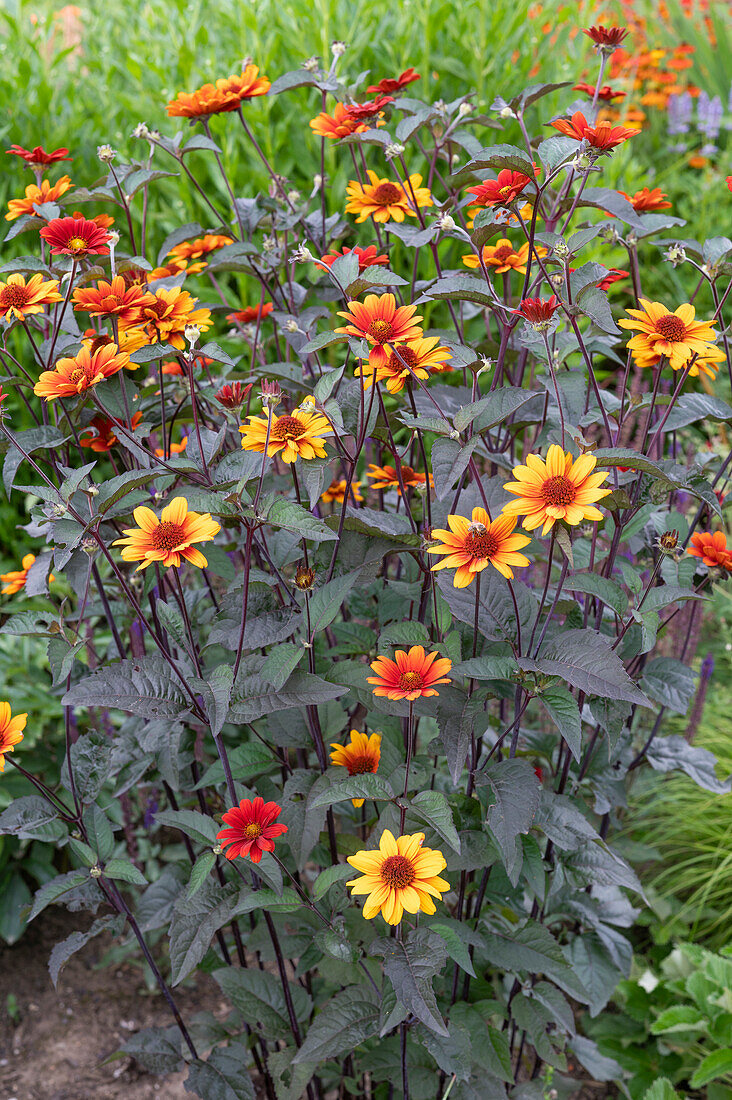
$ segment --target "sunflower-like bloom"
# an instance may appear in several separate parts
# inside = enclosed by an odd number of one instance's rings
[[[551,125],[565,135],[578,141],[586,140],[592,148],[601,151],[606,151],[616,147],[641,131],[621,126],[614,127],[607,119],[597,122],[594,126],[590,125],[582,112],[576,112],[572,116],[571,121],[560,119],[553,121]]]
[[[125,562],[140,561],[136,572],[143,570],[155,562],[160,562],[166,567],[179,567],[182,560],[202,569],[207,566],[207,558],[191,544],[211,541],[220,530],[220,525],[214,521],[209,513],[199,514],[188,510],[187,500],[183,497],[176,497],[163,510],[159,519],[151,509],[144,506],[135,507],[133,515],[138,527],[124,530],[125,538],[116,540],[112,545],[123,545],[121,556]]]
[[[494,268],[496,274],[502,274],[509,271],[514,270],[521,274],[525,274],[529,256],[529,243],[525,242],[516,249],[509,239],[501,238],[493,245],[483,246],[482,257],[486,266]],[[472,253],[462,257],[462,261],[466,267],[473,269],[479,266],[478,256]],[[546,249],[540,246],[535,247],[540,258],[546,255]]]
[[[414,316],[417,307],[413,305],[397,306],[395,297],[390,292],[380,296],[373,294],[367,295],[363,303],[352,301],[347,302],[349,312],[339,312],[338,315],[346,320],[348,324],[334,330],[339,333],[344,333],[365,339],[373,346],[369,361],[374,369],[385,365],[390,357],[385,346],[422,337],[423,333],[418,323],[422,321],[422,316]]]
[[[208,117],[213,114],[235,111],[244,100],[267,94],[271,83],[265,76],[258,77],[259,68],[249,64],[241,75],[218,79],[214,84],[208,83],[191,93],[181,93],[178,97],[167,104],[167,112],[169,116],[195,119]]]
[[[454,587],[466,587],[471,584],[475,576],[490,564],[507,579],[512,579],[514,575],[511,566],[524,567],[530,564],[529,559],[517,551],[529,544],[530,538],[526,535],[514,533],[517,521],[516,517],[502,514],[492,521],[484,508],[473,508],[471,520],[458,515],[448,515],[449,530],[437,529],[432,531],[433,539],[440,540],[442,544],[428,548],[428,553],[448,555],[431,567],[433,571],[445,568],[455,568]]]
[[[320,498],[322,502],[343,503],[344,501],[347,485],[347,480],[333,480],[326,490],[322,493]],[[351,484],[349,495],[350,499],[356,502],[360,502],[364,499],[360,491],[361,481],[355,479]]]
[[[388,265],[390,259],[384,254],[377,254],[377,249],[375,245],[369,245],[365,250],[356,245],[353,249],[344,246],[339,250],[333,246],[330,252],[320,257],[319,263],[329,268],[339,257],[354,253],[359,260],[359,274],[369,267],[377,265]]]
[[[53,185],[46,179],[42,180],[41,185],[31,184],[25,188],[25,197],[21,199],[11,199],[8,204],[8,212],[5,216],[6,220],[14,220],[24,215],[35,215],[34,206],[51,202],[55,202],[73,186],[69,176],[64,175]]]
[[[116,427],[124,423],[117,418],[109,418],[102,415],[95,415],[86,430],[87,434],[81,436],[79,442],[82,446],[91,448],[95,453],[103,453],[108,451],[119,441],[115,431]],[[130,429],[133,432],[142,420],[142,412],[136,412],[132,417]]]
[[[732,573],[732,552],[727,547],[725,532],[721,531],[713,532],[695,532],[691,538],[691,546],[687,549],[690,555],[701,559],[704,564],[711,568],[717,566]]]
[[[381,734],[375,733],[369,735],[353,730],[350,733],[350,743],[346,745],[331,743],[332,751],[330,755],[330,760],[333,765],[346,767],[350,776],[377,772],[380,760]],[[352,804],[357,808],[363,805],[364,798],[352,798]]]
[[[716,334],[711,321],[696,321],[694,307],[688,303],[682,304],[672,313],[661,303],[639,299],[642,310],[628,309],[631,318],[619,319],[619,326],[626,329],[635,329],[639,332],[626,343],[637,362],[642,366],[655,365],[664,356],[674,370],[684,370],[693,355],[713,359],[718,350],[713,344]]]
[[[351,113],[344,103],[336,103],[332,117],[324,111],[308,122],[314,133],[322,137],[340,139],[352,134],[366,131],[369,127]]]
[[[441,899],[441,895],[450,890],[450,884],[439,876],[446,866],[446,860],[440,851],[423,847],[424,833],[404,835],[397,838],[387,829],[382,833],[378,851],[364,850],[346,859],[363,876],[346,882],[354,895],[368,895],[363,908],[363,916],[370,920],[380,912],[387,924],[396,925],[401,922],[404,912],[433,914],[437,911],[432,898]]]
[[[27,281],[22,274],[10,274],[5,282],[0,281],[0,314],[8,324],[15,318],[22,320],[28,316],[43,312],[43,306],[63,301],[63,297],[58,291],[58,281],[45,281],[42,274],[38,273],[31,276]]]
[[[28,553],[22,558],[20,570],[10,572],[0,576],[0,580],[3,584],[2,590],[2,594],[12,595],[22,590],[25,586],[29,570],[36,560],[35,555]],[[56,578],[50,573],[48,581],[53,582]]]
[[[75,290],[72,297],[74,309],[98,316],[116,315],[120,324],[129,327],[139,322],[144,307],[154,303],[154,295],[137,284],[127,287],[122,276],[116,276],[109,282],[100,279],[94,287],[80,287]]]
[[[394,661],[379,655],[370,667],[378,675],[368,678],[367,682],[374,685],[372,689],[374,695],[388,698],[393,701],[406,700],[412,702],[418,698],[440,695],[435,689],[436,685],[449,683],[450,679],[444,675],[453,666],[449,658],[440,658],[436,650],[427,655],[423,646],[415,644],[408,651],[396,650]]]
[[[142,304],[139,318],[132,327],[144,329],[151,341],[167,342],[180,349],[186,348],[184,334],[186,326],[193,325],[204,331],[211,327],[212,321],[210,310],[203,308],[195,308],[198,299],[194,298],[186,291],[179,287],[173,287],[169,289],[159,288],[151,297],[151,301]]]
[[[185,268],[192,274],[204,269],[206,263],[197,263],[189,266],[189,260],[199,260],[210,253],[233,243],[233,239],[227,236],[216,234],[207,234],[191,241],[185,241],[175,246],[166,255],[171,258],[172,264],[181,268]]]
[[[65,217],[52,220],[40,230],[40,235],[49,245],[53,255],[69,255],[75,258],[79,258],[89,255],[108,255],[110,234],[95,221],[80,217]]]
[[[466,193],[473,195],[479,208],[489,208],[497,206],[509,206],[532,180],[529,176],[509,169],[502,169],[495,180],[489,180],[466,189]]]
[[[631,196],[622,191],[618,192],[622,195],[630,202],[636,212],[640,212],[657,211],[671,208],[673,203],[666,201],[668,195],[663,193],[660,188],[649,189],[648,187],[644,187]]]
[[[371,488],[377,490],[391,489],[395,488],[401,493],[401,487],[398,474],[395,467],[389,465],[381,467],[370,463],[365,475],[373,480]],[[408,465],[401,465],[399,472],[405,489],[420,487],[426,485],[428,478],[426,474],[416,471]],[[429,487],[433,487],[433,475],[429,473]]]
[[[427,379],[432,372],[440,372],[450,368],[445,365],[452,357],[448,347],[439,346],[439,337],[420,337],[406,342],[390,345],[390,351],[384,363],[380,349],[375,348],[371,353],[368,361],[355,369],[354,375],[362,377],[364,387],[368,389],[374,380],[380,382],[385,381],[388,391],[393,394],[401,391],[406,381],[415,376],[419,379]]]
[[[73,357],[62,358],[57,361],[53,370],[42,372],[34,388],[34,394],[50,401],[58,397],[76,396],[114,374],[129,364],[129,355],[120,351],[116,344],[108,343],[92,351],[91,341],[83,341],[82,349]]]
[[[223,821],[228,826],[217,834],[227,859],[232,860],[238,857],[249,857],[255,863],[261,862],[263,852],[271,852],[275,849],[274,839],[288,831],[288,826],[275,822],[283,808],[273,801],[265,803],[259,795],[254,800],[244,799],[235,807],[223,814]]]
[[[267,446],[267,454],[271,457],[280,452],[283,462],[293,464],[299,457],[306,460],[316,457],[326,457],[325,445],[322,437],[332,434],[332,429],[328,419],[320,414],[307,412],[297,409],[292,414],[276,415],[272,410],[268,410],[268,420],[252,415],[247,418],[250,423],[239,428],[242,435],[242,449],[263,453],[267,442],[268,425],[269,427],[269,442]]]
[[[19,714],[13,717],[9,702],[0,702],[0,772],[4,772],[5,764],[5,754],[14,750],[14,746],[23,741],[23,732],[27,721],[27,713]]]
[[[523,523],[524,530],[531,531],[543,525],[542,535],[546,535],[557,520],[563,520],[573,527],[586,520],[603,520],[603,515],[594,505],[612,491],[608,488],[599,488],[608,476],[607,472],[592,473],[597,463],[595,456],[585,453],[574,461],[571,453],[565,453],[560,446],[554,444],[549,447],[546,462],[536,454],[526,455],[526,464],[514,467],[513,474],[515,481],[504,484],[504,488],[518,497],[504,506],[503,514],[509,516],[525,516]]]
[[[418,207],[429,207],[434,204],[429,188],[421,188],[422,177],[419,173],[408,176],[411,186],[403,184],[399,181],[393,182],[386,178],[380,178],[373,170],[366,170],[370,181],[366,186],[355,180],[348,181],[347,192],[349,200],[346,206],[346,212],[358,214],[356,220],[359,224],[371,216],[375,222],[385,223],[392,219],[398,222],[403,222],[406,214],[416,217],[417,213],[412,196],[412,190]]]

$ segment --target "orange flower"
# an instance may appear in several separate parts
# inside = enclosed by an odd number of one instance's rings
[[[484,263],[488,266],[495,268],[495,274],[501,274],[514,270],[521,274],[525,274],[529,257],[529,242],[524,242],[517,250],[508,239],[502,238],[493,245],[484,245],[482,255]],[[471,253],[462,257],[462,261],[466,267],[473,269],[479,267],[479,261],[477,255]],[[546,249],[536,246],[539,256],[546,256]]]
[[[22,568],[18,571],[12,571],[4,575],[0,575],[0,581],[3,582],[2,594],[13,595],[25,587],[28,572],[36,559],[34,554],[30,553],[23,556],[21,564]],[[52,574],[48,576],[51,583],[56,579]]]
[[[370,487],[375,490],[382,490],[395,488],[401,493],[400,481],[395,467],[389,465],[381,467],[370,463],[365,476],[374,480]],[[408,465],[400,465],[401,482],[405,489],[423,486],[427,484],[427,475],[416,471]],[[433,475],[429,473],[429,486],[433,487]]]
[[[204,268],[206,264],[194,264],[188,268],[188,260],[197,260],[214,251],[233,243],[233,239],[227,236],[216,234],[207,234],[202,237],[176,245],[167,254],[175,265],[186,266],[191,274]]]
[[[727,549],[726,538],[724,531],[713,532],[695,532],[691,538],[691,545],[688,549],[689,554],[701,559],[704,564],[711,568],[717,566],[732,573],[732,552]]]
[[[242,101],[268,93],[270,82],[266,77],[258,77],[258,66],[248,65],[241,75],[218,79],[215,84],[207,83],[192,93],[181,93],[178,97],[167,104],[168,116],[198,119],[207,117],[213,114],[237,110]]]
[[[163,448],[155,448],[155,454],[158,457],[170,457],[176,454],[181,454],[186,450],[188,441],[188,436],[183,436],[179,443],[171,443],[169,456]]]
[[[114,418],[108,418],[101,415],[95,415],[86,431],[90,434],[81,436],[79,441],[82,446],[91,448],[95,452],[101,453],[109,451],[119,441],[115,432],[115,426],[124,424],[121,420]],[[133,432],[142,420],[142,412],[136,412],[132,417],[130,428]]]
[[[412,702],[418,698],[440,695],[435,689],[436,685],[450,683],[450,679],[444,675],[453,666],[449,658],[440,658],[436,651],[426,655],[423,645],[414,645],[408,651],[396,650],[394,661],[380,655],[370,666],[377,676],[367,678],[367,682],[376,686],[372,688],[374,696],[387,698],[394,701],[405,700]]]
[[[458,515],[447,515],[449,530],[436,529],[432,531],[432,538],[441,540],[442,545],[428,547],[428,553],[447,555],[443,560],[432,566],[433,571],[445,568],[455,568],[454,587],[466,587],[471,584],[475,576],[490,564],[508,580],[514,577],[512,566],[521,567],[529,566],[530,562],[526,556],[516,552],[526,546],[531,541],[528,536],[513,533],[517,522],[516,517],[502,514],[492,521],[484,508],[473,508],[471,520]]]
[[[27,720],[27,713],[18,714],[13,718],[9,702],[2,701],[0,705],[0,772],[4,772],[5,764],[5,754],[14,750],[15,746],[23,740],[22,732],[25,728]]]
[[[11,199],[8,204],[8,212],[5,216],[6,220],[14,220],[24,215],[35,215],[34,206],[52,202],[55,202],[73,186],[69,176],[63,175],[54,186],[46,179],[42,180],[40,187],[35,184],[28,185],[25,189],[25,199]]]
[[[68,255],[77,258],[89,255],[109,255],[108,243],[110,239],[109,233],[95,222],[85,218],[65,217],[52,220],[40,230],[40,235],[49,245],[53,255]]]
[[[392,182],[387,178],[379,178],[377,174],[371,170],[367,170],[370,183],[365,186],[355,180],[350,180],[347,189],[348,201],[345,212],[359,214],[356,220],[359,224],[371,216],[375,222],[385,223],[392,219],[400,223],[404,221],[405,215],[416,217],[417,213],[412,196],[412,190],[418,207],[428,207],[434,205],[429,189],[421,187],[422,175],[416,174],[408,176],[411,186],[402,184],[401,181]]]
[[[368,86],[367,91],[371,94],[381,93],[388,94],[401,90],[408,85],[413,82],[421,79],[420,75],[416,73],[413,67],[411,67],[401,73],[399,77],[395,78],[384,78],[376,84]]]
[[[369,245],[365,250],[355,245],[353,249],[345,247],[339,250],[333,247],[329,253],[321,257],[319,262],[329,268],[339,257],[353,253],[357,256],[359,263],[359,273],[364,271],[368,267],[376,265],[388,265],[389,260],[387,256],[383,254],[377,255],[377,249],[375,245]]]
[[[0,280],[0,313],[8,324],[15,318],[22,320],[27,316],[43,312],[43,306],[63,301],[63,297],[58,291],[58,281],[45,281],[42,274],[38,273],[31,276],[27,282],[23,274],[10,274],[5,283]]]
[[[115,315],[123,326],[131,327],[140,322],[143,307],[150,305],[155,300],[153,295],[138,285],[126,286],[124,279],[120,276],[115,276],[109,283],[101,279],[94,287],[76,289],[72,297],[74,309],[84,311],[92,315]]]
[[[626,93],[612,89],[609,85],[603,85],[598,92],[598,100],[606,102],[611,102],[615,99],[621,99],[626,97]],[[581,91],[593,99],[595,95],[595,86],[581,81],[579,84],[575,85],[573,90]]]
[[[385,381],[388,391],[393,394],[401,391],[408,380],[413,377],[426,380],[432,371],[438,372],[446,368],[446,361],[453,358],[448,348],[439,345],[439,337],[419,337],[406,342],[390,345],[391,350],[385,362],[381,361],[380,349],[376,348],[371,352],[368,362],[355,369],[354,374],[363,378],[363,386],[368,389],[374,380],[380,382]]]
[[[347,486],[347,480],[333,480],[328,487],[321,495],[320,499],[324,502],[343,503]],[[363,501],[363,497],[360,492],[361,480],[351,481],[350,493],[349,496],[353,501],[358,502]]]
[[[363,303],[352,301],[347,302],[349,312],[339,312],[338,315],[350,323],[334,331],[341,333],[346,333],[366,340],[375,347],[370,356],[370,362],[375,367],[384,366],[388,360],[387,346],[398,342],[422,337],[422,330],[417,323],[423,320],[421,316],[414,316],[417,307],[413,305],[397,307],[395,297],[389,293],[380,296],[373,294],[367,295]]]
[[[255,322],[258,318],[263,319],[269,315],[273,310],[274,307],[272,302],[266,302],[261,305],[246,307],[242,310],[226,315],[226,320],[232,323],[237,323],[241,325],[251,324]]]
[[[603,520],[603,514],[593,505],[611,492],[609,488],[599,488],[609,473],[592,473],[597,463],[595,456],[584,454],[574,461],[571,453],[565,453],[560,446],[554,444],[549,447],[545,463],[537,454],[526,455],[525,464],[516,466],[513,471],[514,482],[505,483],[504,488],[518,497],[504,506],[503,514],[507,516],[524,515],[523,528],[529,532],[543,525],[542,535],[546,535],[560,518],[573,527],[586,520]]]
[[[109,229],[114,223],[114,218],[105,214],[100,214],[88,219],[102,229]],[[86,220],[84,214],[79,211],[73,211],[70,216],[74,219],[79,219]]]
[[[482,208],[500,206],[507,206],[513,202],[531,180],[529,176],[509,169],[503,169],[499,173],[497,178],[466,189],[466,193],[474,195],[478,205]]]
[[[270,80],[265,75],[259,76],[259,67],[249,63],[240,75],[232,75],[225,80],[226,90],[236,96],[239,104],[246,100],[267,94],[271,86]]]
[[[562,133],[578,141],[586,140],[592,148],[602,151],[612,149],[638,133],[638,129],[631,129],[621,126],[613,127],[609,121],[601,121],[592,127],[581,112],[576,112],[572,117],[571,121],[560,119],[554,121],[550,124]]]
[[[656,365],[664,356],[674,370],[684,370],[694,354],[704,360],[714,360],[719,352],[712,342],[716,335],[711,321],[695,321],[695,308],[689,303],[682,304],[672,313],[661,303],[638,299],[643,310],[627,309],[631,319],[623,318],[618,323],[622,328],[640,330],[626,344],[640,366]]]
[[[53,370],[42,372],[34,388],[34,394],[45,398],[50,401],[58,397],[76,396],[114,374],[129,364],[129,354],[121,353],[116,343],[105,344],[92,352],[90,341],[83,341],[82,348],[74,357],[61,358],[57,361]]]
[[[330,753],[330,760],[333,765],[346,767],[350,776],[377,772],[380,760],[381,735],[377,733],[369,735],[353,730],[350,733],[350,743],[344,746],[337,743],[331,743],[331,747],[334,751]],[[353,798],[352,802],[355,807],[363,806],[364,798]]]
[[[268,420],[253,416],[248,416],[249,424],[242,426],[239,430],[242,435],[242,449],[263,453],[267,444],[267,453],[271,457],[281,451],[282,460],[286,463],[294,463],[299,457],[305,460],[326,457],[325,445],[321,437],[332,434],[332,428],[326,417],[297,409],[291,414],[276,416],[272,410],[267,409]]]
[[[187,500],[183,497],[176,497],[163,510],[159,519],[151,509],[141,506],[134,509],[134,518],[139,527],[124,530],[125,538],[116,540],[112,545],[123,545],[122,557],[125,562],[140,561],[136,572],[143,570],[155,562],[159,562],[166,567],[179,567],[182,560],[203,569],[208,565],[206,557],[191,544],[212,540],[221,529],[219,524],[213,521],[209,513],[201,514],[188,510]]]
[[[142,306],[140,317],[134,327],[143,327],[152,341],[166,342],[181,350],[185,347],[184,332],[186,325],[194,325],[203,331],[211,327],[212,322],[210,310],[204,308],[194,309],[198,300],[180,287],[172,287],[168,289],[161,288],[156,290],[151,300]]]
[[[346,858],[362,876],[346,883],[354,895],[367,895],[362,913],[365,919],[372,919],[380,912],[388,925],[399,925],[405,912],[434,914],[436,910],[433,898],[441,899],[441,895],[450,890],[450,884],[439,874],[447,866],[441,851],[423,847],[425,833],[418,833],[396,837],[386,828],[381,836],[378,850],[364,850]]]
[[[618,192],[622,195],[629,201],[637,212],[654,211],[671,208],[672,204],[666,201],[667,195],[658,188],[649,189],[648,187],[644,187],[635,193],[632,197],[623,191]]]
[[[333,117],[323,112],[310,121],[309,125],[313,132],[319,136],[340,139],[351,134],[366,131],[369,127],[351,114],[345,104],[336,102]]]

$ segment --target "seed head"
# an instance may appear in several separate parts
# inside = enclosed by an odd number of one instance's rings
[[[302,591],[309,591],[313,588],[315,577],[313,569],[305,566],[302,562],[297,567],[295,577],[295,583],[298,589]]]

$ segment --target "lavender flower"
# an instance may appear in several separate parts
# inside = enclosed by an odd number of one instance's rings
[[[668,121],[667,125],[669,135],[674,136],[688,133],[692,116],[693,108],[692,98],[688,92],[684,92],[678,95],[669,95],[667,106]]]
[[[707,152],[714,152],[718,149],[714,143],[720,131],[724,112],[721,99],[718,95],[711,99],[703,90],[699,95],[697,103],[697,128],[707,139],[704,148]]]

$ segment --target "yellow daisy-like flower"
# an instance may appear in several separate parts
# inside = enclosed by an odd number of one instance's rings
[[[387,829],[382,833],[378,851],[364,850],[346,859],[363,876],[345,883],[352,889],[352,895],[368,895],[363,908],[363,917],[371,919],[381,912],[384,919],[390,926],[401,923],[404,912],[434,914],[436,910],[433,900],[451,889],[450,884],[438,875],[446,866],[446,860],[440,851],[422,847],[425,837],[423,833],[404,835],[397,838]]]
[[[445,362],[453,357],[447,347],[439,346],[439,337],[421,337],[392,345],[384,362],[384,349],[380,347],[371,352],[368,361],[355,369],[355,375],[363,378],[364,388],[369,388],[375,379],[379,382],[385,381],[388,391],[393,394],[401,391],[406,381],[414,375],[420,379],[427,379],[432,371],[437,372],[445,369]]]
[[[4,772],[5,762],[4,755],[14,750],[14,746],[23,740],[23,732],[27,721],[27,713],[18,714],[13,718],[9,702],[0,702],[0,772]]]
[[[207,558],[191,544],[212,540],[221,529],[209,513],[201,514],[188,510],[187,500],[183,497],[176,497],[163,510],[159,519],[149,507],[141,506],[134,509],[134,518],[139,527],[124,530],[125,538],[116,540],[112,545],[123,545],[122,558],[128,562],[140,561],[137,571],[143,570],[155,562],[160,562],[166,567],[179,567],[182,560],[200,568],[207,567]]]
[[[22,321],[25,317],[43,312],[44,305],[61,302],[64,298],[58,291],[58,281],[45,281],[42,274],[38,273],[31,276],[27,281],[22,274],[10,274],[5,282],[0,281],[0,316],[4,316],[4,320],[9,323],[16,318]]]
[[[291,414],[276,416],[272,410],[268,410],[268,420],[255,416],[248,416],[249,425],[243,425],[239,430],[242,435],[242,449],[264,453],[269,424],[269,442],[267,446],[267,454],[271,457],[281,451],[282,461],[293,464],[299,457],[307,460],[316,457],[326,457],[325,445],[321,437],[332,434],[332,429],[326,417],[316,413],[305,412],[301,409],[297,409]]]
[[[20,570],[10,572],[0,576],[0,581],[3,585],[1,594],[12,595],[22,590],[25,586],[29,570],[34,563],[36,559],[34,554],[28,553],[22,558]],[[52,573],[49,576],[49,582],[53,582],[55,578]]]
[[[393,182],[386,178],[380,178],[373,170],[366,170],[370,183],[365,185],[352,179],[347,186],[348,201],[345,212],[358,214],[356,222],[361,223],[371,216],[375,222],[385,223],[392,219],[400,223],[404,221],[405,215],[416,217],[417,213],[412,196],[412,190],[418,207],[429,207],[434,204],[429,188],[421,188],[422,177],[419,173],[408,176],[411,186],[403,184],[399,181]]]
[[[347,485],[347,480],[336,480],[332,481],[328,487],[321,495],[320,499],[324,502],[338,503],[343,504]],[[360,491],[361,481],[359,480],[352,481],[349,495],[350,499],[356,502],[363,502],[363,496]]]
[[[350,743],[346,745],[331,743],[332,751],[330,755],[330,760],[333,765],[346,767],[350,776],[377,772],[380,760],[381,735],[377,733],[369,735],[352,729],[350,733]],[[361,807],[364,802],[364,798],[352,798],[353,807]]]
[[[483,261],[487,267],[494,269],[496,274],[502,274],[513,270],[525,275],[529,256],[529,244],[525,241],[518,249],[507,239],[503,238],[498,240],[495,245],[485,245],[482,254]],[[465,266],[473,269],[479,267],[479,261],[477,256],[472,253],[461,257]],[[546,249],[537,245],[537,253],[541,257],[546,256]]]
[[[626,344],[640,365],[656,365],[664,356],[674,370],[684,370],[693,355],[699,356],[702,360],[713,361],[718,350],[713,343],[716,336],[712,321],[695,321],[695,308],[689,303],[682,304],[672,313],[661,303],[639,299],[642,310],[628,309],[631,318],[622,318],[618,323],[620,327],[639,330]]]
[[[586,520],[603,520],[603,515],[594,505],[612,491],[608,488],[599,488],[608,476],[607,472],[592,473],[598,460],[590,454],[583,454],[574,461],[571,453],[565,453],[560,446],[554,444],[549,447],[546,462],[537,454],[526,455],[526,464],[515,467],[513,471],[515,481],[504,484],[504,488],[518,497],[504,506],[503,514],[513,516],[524,515],[523,528],[530,531],[543,525],[542,534],[546,535],[557,520],[563,520],[573,527]]]
[[[57,360],[53,370],[42,372],[34,387],[34,395],[44,397],[49,401],[61,397],[77,396],[125,367],[129,365],[129,354],[121,352],[116,344],[108,343],[94,349],[92,341],[84,340],[79,352],[73,357],[65,357]]]
[[[513,578],[512,566],[523,567],[530,564],[529,559],[518,551],[530,542],[529,536],[514,533],[517,517],[503,514],[492,521],[483,508],[473,508],[471,520],[458,515],[448,515],[449,530],[436,529],[432,531],[432,538],[440,540],[443,544],[427,548],[429,553],[447,555],[443,560],[432,566],[433,571],[445,568],[456,568],[454,587],[466,587],[472,582],[475,576],[490,564],[509,580]]]

